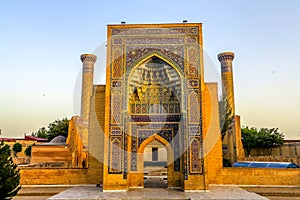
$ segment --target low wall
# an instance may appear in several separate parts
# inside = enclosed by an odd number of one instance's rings
[[[281,157],[300,157],[300,140],[285,140],[283,144],[281,146],[273,147],[272,149],[266,148],[255,148],[251,150],[251,156],[263,156],[270,155],[270,153],[272,157],[276,156]]]
[[[231,167],[229,168],[223,168],[217,179],[209,183],[214,184],[221,184],[244,185],[296,185],[300,186],[300,169],[286,169],[264,168],[241,168]],[[45,168],[41,169],[37,168],[20,168],[21,180],[21,185],[64,185],[87,184],[94,184],[101,183],[101,174],[99,170],[79,169],[55,168]]]
[[[244,168],[233,167],[229,168],[223,168],[221,174],[221,178],[218,180],[222,181],[218,184],[223,184],[246,185],[300,185],[300,169],[288,169],[266,168]]]
[[[35,145],[33,146],[32,147],[32,152],[31,157],[30,164],[34,164],[48,162],[60,162],[71,163],[72,159],[72,156],[69,148],[65,148],[67,147],[64,145],[55,146],[49,145]]]
[[[87,169],[77,169],[57,168],[53,169],[49,168],[37,169],[39,168],[20,168],[21,181],[21,185],[57,185],[90,184],[95,184],[99,183],[99,176],[98,178],[96,174],[92,175],[93,171],[91,171]]]

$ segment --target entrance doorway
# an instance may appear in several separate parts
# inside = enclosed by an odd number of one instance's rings
[[[147,188],[166,188],[167,186],[167,150],[164,145],[160,142],[156,140],[154,140],[151,142],[145,147],[143,156],[144,158],[144,187]]]
[[[144,188],[150,187],[155,188],[174,187],[174,153],[173,149],[168,141],[167,141],[158,134],[153,134],[142,142],[138,151],[138,163],[140,163],[140,169],[143,174],[144,182]]]

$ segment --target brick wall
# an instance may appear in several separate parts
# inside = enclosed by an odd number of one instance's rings
[[[223,168],[219,174],[219,178],[209,182],[211,184],[222,184],[245,185],[300,185],[300,169],[281,169],[259,168]],[[84,169],[48,169],[26,168],[21,168],[20,172],[21,174],[21,185],[53,185],[86,184],[95,184],[99,183],[99,172],[94,170]]]
[[[99,182],[103,183],[103,167],[104,135],[104,127],[105,105],[105,85],[98,85],[93,87],[93,95],[91,99],[90,119],[89,130],[89,151],[88,166],[91,171],[93,171],[95,177],[96,176],[97,177]]]
[[[42,168],[44,169],[38,168],[22,168],[20,169],[21,179],[21,185],[59,185],[80,184],[94,184],[98,183],[95,177],[91,175],[92,171],[90,171],[87,169],[67,169],[63,168],[59,169],[57,168],[53,169],[49,168],[48,169]]]
[[[45,145],[41,146],[33,145],[32,148],[31,164],[34,164],[46,162],[62,162],[71,163],[71,157],[72,159],[71,153],[69,148],[68,148],[64,145],[57,146]]]
[[[220,182],[215,182],[218,184],[224,184],[247,185],[300,185],[300,169],[289,169],[255,168],[237,168],[231,167],[233,168],[223,168],[221,173],[220,175],[221,177]]]
[[[202,98],[204,103],[203,110],[203,122],[206,128],[203,128],[204,138],[203,142],[204,146],[205,166],[207,174],[208,179],[208,183],[215,182],[219,179],[219,174],[221,173],[222,165],[222,144],[220,132],[219,115],[218,99],[217,92],[217,83],[206,83],[204,93]]]
[[[269,156],[271,152],[271,156],[275,156],[290,157],[300,157],[300,140],[286,140],[283,144],[282,146],[272,148],[272,150],[267,148],[255,148],[251,150],[251,156]]]

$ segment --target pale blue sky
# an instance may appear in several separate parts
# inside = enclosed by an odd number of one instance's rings
[[[169,0],[156,0],[146,1],[140,0],[124,1],[76,0],[28,0],[24,1],[10,0],[2,0],[0,4],[0,75],[0,127],[3,133],[2,137],[18,136],[35,131],[41,126],[45,126],[56,119],[74,115],[73,102],[75,84],[81,67],[80,54],[85,53],[91,53],[104,46],[106,38],[106,24],[117,24],[123,21],[129,23],[180,23],[184,18],[191,22],[203,22],[203,32],[204,48],[208,56],[219,70],[219,63],[217,59],[217,54],[223,51],[233,51],[236,55],[234,62],[234,72],[236,111],[242,118],[242,125],[261,127],[279,127],[281,131],[287,133],[287,138],[300,139],[300,96],[299,92],[300,82],[300,68],[299,64],[300,52],[300,1],[294,0],[253,0],[249,1],[233,0],[187,0],[183,1]],[[97,59],[105,63],[104,56]]]

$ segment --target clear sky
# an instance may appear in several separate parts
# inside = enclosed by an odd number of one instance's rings
[[[2,137],[22,137],[24,133],[31,133],[57,119],[68,117],[78,114],[78,109],[73,109],[73,103],[77,104],[76,84],[82,63],[79,58],[82,53],[91,53],[102,48],[106,40],[106,24],[117,24],[125,20],[127,24],[134,23],[180,23],[184,18],[191,22],[203,22],[203,34],[204,46],[207,56],[215,66],[211,65],[206,67],[214,67],[219,71],[219,63],[217,59],[217,54],[224,51],[235,51],[234,68],[234,74],[236,113],[242,116],[242,125],[261,127],[277,127],[286,134],[286,139],[300,139],[300,68],[299,64],[300,52],[300,0],[253,0],[249,1],[233,0],[187,0],[183,1],[173,0],[153,0],[149,1],[137,0],[104,1],[98,0],[28,0],[24,1],[10,0],[2,0],[0,4],[0,126],[3,133]],[[102,57],[98,55],[98,63],[105,63],[105,53]],[[101,78],[96,78],[95,83],[101,83]]]

